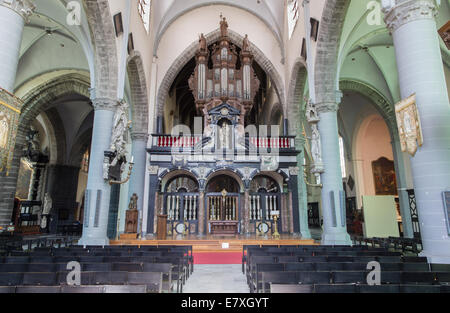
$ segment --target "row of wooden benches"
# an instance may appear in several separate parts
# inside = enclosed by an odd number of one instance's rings
[[[244,247],[243,270],[246,274],[249,287],[251,292],[266,292],[272,284],[311,285],[367,285],[367,275],[373,268],[368,266],[368,262],[377,261],[381,267],[381,283],[390,285],[421,284],[431,285],[435,284],[446,285],[450,283],[450,270],[441,272],[431,271],[431,267],[426,258],[415,256],[403,256],[401,252],[391,252],[382,247],[374,248],[361,246],[351,247],[326,247],[322,246],[313,248],[289,246],[271,247],[248,246]],[[314,286],[308,291],[319,292],[321,287],[316,290]],[[354,287],[345,287],[354,292]]]
[[[137,285],[141,286],[145,285],[147,292],[157,293],[166,292],[170,292],[172,287],[170,282],[163,280],[163,272],[111,272],[81,272],[81,286],[98,285]],[[0,286],[10,287],[25,286],[49,286],[47,287],[69,286],[67,282],[69,272],[54,272],[42,273],[26,272],[24,273],[0,273]]]
[[[84,293],[88,294],[109,293],[131,293],[136,294],[149,292],[146,285],[96,285],[94,286],[0,286],[0,294],[11,294],[15,293],[34,294],[44,294],[67,293]]]
[[[30,252],[23,252],[18,256],[0,257],[0,272],[4,276],[11,272],[34,273],[38,274],[53,273],[62,278],[68,273],[67,264],[74,261],[79,262],[82,271],[81,276],[89,281],[83,281],[83,285],[92,284],[89,278],[91,272],[114,273],[110,275],[124,275],[115,273],[125,272],[136,273],[161,272],[165,282],[165,291],[170,291],[175,289],[171,282],[176,283],[176,291],[181,292],[184,284],[193,270],[192,247],[166,246],[161,247],[147,246],[143,247],[133,246],[109,246],[105,247],[99,246],[82,247],[77,245],[65,248],[43,247],[37,248]],[[5,278],[3,285],[12,283]],[[127,280],[118,280],[115,282],[123,284]],[[102,283],[95,280],[94,284]]]
[[[251,292],[267,292],[270,284],[304,284],[308,285],[321,284],[337,284],[360,285],[368,285],[368,271],[329,271],[325,272],[293,271],[262,271],[256,273],[255,280],[251,282],[250,289]],[[448,286],[450,283],[450,272],[395,272],[381,272],[381,285],[443,285]]]
[[[296,262],[300,261],[305,262],[311,261],[312,262],[367,262],[376,260],[393,261],[397,262],[403,259],[401,252],[390,252],[383,248],[374,248],[374,249],[364,246],[357,246],[353,247],[345,246],[243,246],[242,270],[245,274],[245,269],[244,264],[249,264],[248,260],[253,255],[268,256],[293,257],[291,261],[284,261],[287,262]],[[405,261],[410,262],[426,262],[426,258],[414,257],[410,257]],[[298,260],[294,258],[301,258]]]
[[[314,285],[298,284],[270,284],[270,293],[330,293],[381,293],[385,294],[394,293],[396,294],[401,293],[450,293],[450,286],[446,285],[416,285],[418,284],[410,285],[376,285],[372,286],[368,285],[344,284],[318,284]]]
[[[422,251],[422,243],[420,238],[409,238],[393,237],[383,238],[377,237],[367,238],[358,236],[352,238],[354,244],[359,245],[363,245],[367,246],[376,247],[393,250],[400,251],[404,253],[409,252],[416,254]]]

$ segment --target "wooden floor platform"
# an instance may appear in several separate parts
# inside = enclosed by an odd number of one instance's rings
[[[139,239],[134,239],[122,238],[118,240],[114,240],[110,241],[110,245],[136,245],[140,246],[151,245],[155,246],[174,245],[184,246],[188,245],[193,247],[193,252],[207,252],[218,251],[222,252],[229,251],[233,252],[242,251],[243,245],[294,245],[317,245],[313,239],[304,239],[287,235],[283,235],[280,239],[276,240],[276,239],[252,236],[253,237],[239,236],[215,236],[197,237],[193,236],[175,237],[165,240]]]

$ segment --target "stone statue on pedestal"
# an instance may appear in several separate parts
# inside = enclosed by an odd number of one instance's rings
[[[223,37],[227,37],[228,35],[228,24],[225,17],[223,17],[222,21],[220,23],[221,36]]]
[[[41,215],[40,226],[42,229],[46,229],[47,227],[48,221],[47,219],[49,214],[50,214],[52,207],[52,200],[49,194],[47,192],[44,197],[43,206]]]
[[[242,51],[245,52],[250,52],[250,46],[248,36],[246,33],[244,40],[243,41]]]
[[[207,46],[206,37],[205,39],[203,32],[200,36],[199,41],[199,51],[202,52],[206,52],[207,48]]]
[[[312,131],[311,144],[311,153],[315,164],[321,164],[322,162],[321,149],[321,141],[320,134],[318,129],[317,124],[312,124],[311,127]]]
[[[132,234],[136,234],[138,230],[138,225],[139,213],[137,207],[138,196],[135,192],[130,199],[129,207],[128,205],[129,210],[127,210],[126,214],[125,233]]]
[[[130,199],[129,207],[128,205],[129,210],[137,210],[137,205],[138,197],[136,193],[134,193]]]

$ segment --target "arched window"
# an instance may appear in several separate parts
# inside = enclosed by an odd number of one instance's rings
[[[340,154],[341,170],[342,174],[342,178],[346,178],[346,166],[345,157],[344,142],[342,137],[340,135],[339,137],[339,142]]]
[[[288,21],[289,39],[290,39],[294,30],[299,17],[299,15],[298,0],[288,0],[287,10],[289,11],[287,13],[288,17]]]

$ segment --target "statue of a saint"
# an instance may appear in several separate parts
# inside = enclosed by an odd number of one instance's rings
[[[315,164],[317,165],[322,163],[321,150],[321,142],[320,135],[317,124],[312,124],[311,126],[312,130],[311,145],[311,153]]]
[[[250,46],[248,38],[248,35],[246,34],[244,39],[243,42],[242,51],[245,52],[250,52]]]
[[[128,121],[128,117],[127,113],[128,109],[128,105],[123,99],[119,105],[115,113],[114,117],[112,135],[111,140],[110,151],[116,153],[114,160],[110,163],[113,168],[119,161],[119,160],[124,158],[126,154],[126,144],[127,132],[130,126],[130,122]]]
[[[210,140],[203,148],[204,150],[213,148],[215,144],[215,129],[211,124],[207,124],[204,129],[204,137],[206,138],[210,138]]]
[[[310,122],[314,122],[319,120],[316,107],[314,103],[312,103],[311,99],[309,99],[305,98],[306,104],[306,117],[309,123]]]
[[[49,194],[50,193],[46,193],[44,197],[43,206],[42,214],[45,215],[49,214],[52,208],[52,200]]]
[[[225,17],[223,17],[223,19],[220,23],[221,36],[223,37],[227,37],[228,35],[228,24]]]
[[[138,197],[136,193],[134,193],[130,199],[129,208],[128,206],[129,210],[137,210],[137,205]]]
[[[0,148],[1,148],[5,149],[7,145],[9,137],[9,132],[10,118],[9,114],[2,112],[0,112]]]
[[[122,100],[119,105],[115,113],[114,117],[113,126],[113,130],[111,140],[110,150],[114,152],[120,149],[120,146],[124,144],[125,140],[124,141],[124,136],[129,125],[127,112],[128,108],[128,104]]]
[[[230,126],[229,124],[225,122],[220,129],[220,138],[221,148],[228,149],[232,148],[230,146],[231,141],[230,138]]]
[[[206,37],[205,39],[203,32],[200,36],[199,43],[199,48],[200,52],[206,52],[207,48]]]
[[[49,194],[47,192],[44,196],[43,206],[41,216],[40,228],[45,229],[47,228],[48,220],[48,215],[49,215],[52,208],[52,200]]]

